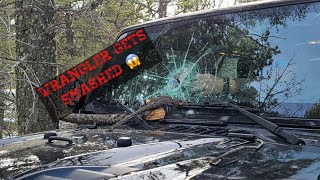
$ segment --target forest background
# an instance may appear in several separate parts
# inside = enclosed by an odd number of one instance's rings
[[[154,19],[190,12],[223,7],[243,3],[250,2],[256,0],[54,0],[0,0],[0,122],[0,138],[53,129],[56,127],[56,120],[52,120],[45,108],[38,98],[32,87],[36,84],[42,84],[57,75],[82,61],[88,57],[113,43],[117,34],[125,27]]]

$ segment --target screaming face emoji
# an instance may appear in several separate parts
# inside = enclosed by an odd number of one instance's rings
[[[133,69],[137,66],[141,64],[141,63],[138,56],[135,54],[129,54],[126,59],[126,64],[131,68],[129,69]]]

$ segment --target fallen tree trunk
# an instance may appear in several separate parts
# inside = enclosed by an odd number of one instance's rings
[[[69,123],[86,124],[92,124],[96,123],[98,125],[112,125],[128,116],[128,115],[123,113],[121,114],[71,114],[63,118],[62,121],[71,122]]]

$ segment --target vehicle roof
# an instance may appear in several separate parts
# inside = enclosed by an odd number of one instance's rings
[[[320,0],[265,0],[263,1],[259,1],[241,4],[223,8],[218,8],[214,9],[204,10],[188,13],[181,14],[179,15],[152,20],[142,23],[127,27],[121,30],[120,34],[136,29],[141,28],[167,23],[172,22],[180,21],[184,21],[190,19],[198,18],[208,16],[226,14],[245,11],[252,10],[262,9],[276,7],[284,6],[288,5],[299,4],[314,2],[319,2]]]

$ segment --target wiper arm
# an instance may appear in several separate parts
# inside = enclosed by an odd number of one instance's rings
[[[142,107],[136,111],[132,112],[130,115],[111,126],[111,129],[113,129],[127,122],[138,115],[139,115],[147,111],[156,109],[162,106],[162,105],[175,104],[179,104],[180,102],[179,100],[175,100],[169,97],[165,96],[161,96],[153,102]]]
[[[134,119],[136,123],[137,124],[139,125],[146,130],[151,130],[153,129],[152,126],[148,125],[142,118],[138,116],[138,113],[134,113],[134,111],[128,108],[120,102],[118,101],[116,101],[118,105],[122,107],[127,113],[131,113],[131,117],[127,120]],[[114,126],[115,128],[115,125]]]
[[[227,102],[226,103],[227,105],[232,107],[237,110],[241,113],[257,123],[265,128],[275,135],[280,137],[284,139],[291,144],[298,145],[303,144],[304,142],[296,136],[285,131],[282,128],[275,124],[267,120],[248,111],[234,104]]]

